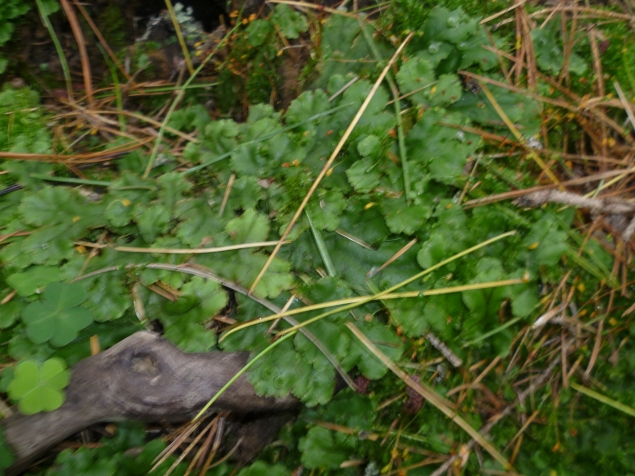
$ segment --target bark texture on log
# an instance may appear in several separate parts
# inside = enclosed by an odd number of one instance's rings
[[[182,421],[193,417],[217,392],[231,378],[247,363],[248,353],[231,353],[215,352],[199,354],[188,354],[181,351],[169,342],[150,332],[138,332],[105,351],[78,363],[71,370],[71,379],[66,391],[66,402],[56,411],[27,416],[18,414],[2,422],[6,442],[13,448],[16,461],[7,474],[14,474],[25,468],[29,462],[57,443],[92,424],[104,421],[134,420],[147,422]],[[265,412],[289,409],[299,404],[291,395],[281,399],[258,397],[244,374],[215,402],[213,409],[243,412]]]

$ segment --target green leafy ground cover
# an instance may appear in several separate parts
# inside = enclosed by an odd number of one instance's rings
[[[517,41],[510,29],[489,34],[479,23],[478,11],[439,7],[422,11],[417,2],[397,1],[380,18],[304,15],[283,4],[236,31],[228,57],[219,66],[218,98],[223,114],[215,118],[190,94],[170,117],[159,164],[147,171],[150,152],[133,150],[106,169],[92,168],[74,186],[40,179],[40,174],[69,175],[59,166],[37,161],[4,161],[8,181],[25,187],[0,199],[2,236],[0,281],[3,373],[0,388],[22,413],[54,409],[61,403],[69,366],[90,355],[89,337],[97,334],[103,349],[157,320],[166,338],[187,352],[247,350],[258,353],[271,343],[267,323],[246,327],[219,340],[225,326],[213,318],[227,312],[240,324],[273,313],[258,302],[213,280],[187,274],[181,264],[202,269],[249,290],[273,249],[259,243],[278,240],[397,46],[411,29],[414,35],[317,188],[283,246],[252,293],[280,308],[292,298],[291,308],[380,293],[476,245],[510,231],[516,233],[436,269],[398,289],[413,297],[373,300],[319,319],[263,357],[249,371],[249,380],[260,394],[282,396],[290,392],[306,404],[295,424],[285,427],[278,442],[238,475],[289,474],[301,466],[311,474],[430,474],[452,455],[466,455],[451,467],[460,475],[504,470],[486,452],[469,450],[470,437],[429,402],[420,402],[345,325],[352,322],[382,353],[454,405],[455,409],[476,431],[509,407],[508,415],[493,427],[487,437],[521,474],[627,474],[635,465],[629,430],[633,418],[576,392],[563,382],[560,353],[569,367],[584,369],[596,358],[590,382],[574,372],[569,377],[626,405],[635,407],[631,323],[615,311],[629,306],[628,299],[610,289],[618,287],[610,241],[589,239],[577,228],[586,216],[558,204],[526,210],[505,202],[469,208],[464,201],[535,185],[539,169],[529,158],[520,159],[509,146],[491,142],[485,133],[513,137],[481,87],[472,87],[458,71],[468,70],[505,83],[499,59],[486,45],[512,51]],[[158,439],[146,442],[144,427],[126,424],[100,447],[63,451],[43,474],[145,474],[165,443]],[[53,153],[51,132],[33,91],[6,88],[0,95],[0,145],[3,151]],[[564,123],[536,97],[488,85],[494,99],[525,137],[562,144],[562,134],[584,135],[574,123]],[[282,112],[266,102],[278,71],[270,65],[283,61],[285,42],[312,39],[313,58],[302,76],[306,90]],[[564,66],[559,14],[531,34],[539,72],[558,76]],[[593,69],[588,39],[581,38],[570,53],[567,72],[578,89]],[[551,305],[570,303],[570,326],[529,327]],[[347,389],[335,394],[335,362],[358,380],[359,392]],[[253,248],[202,254],[176,254],[165,250],[223,247],[257,242]],[[516,280],[514,285],[441,293],[446,288]],[[622,60],[630,37],[618,37],[608,53]],[[238,122],[226,112],[248,98],[246,120]],[[175,131],[195,134],[197,139],[173,148]],[[538,84],[539,95],[563,96],[543,81]],[[222,463],[207,474],[235,474],[231,464]],[[321,315],[323,309],[293,315],[300,323]],[[548,383],[518,398],[541,375]],[[596,332],[603,333],[599,354],[592,355]],[[562,159],[553,168],[560,174],[571,170]],[[10,454],[2,447],[0,465],[9,466]],[[463,361],[457,369],[444,358],[450,354]],[[174,474],[184,474],[189,463],[180,463]],[[311,342],[311,335],[321,343],[329,357]],[[624,83],[629,98],[635,90],[631,82]],[[159,468],[165,470],[176,460],[173,456]],[[126,449],[143,448],[136,457]],[[290,327],[282,321],[276,331]]]

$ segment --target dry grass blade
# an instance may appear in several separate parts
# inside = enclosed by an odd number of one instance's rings
[[[154,471],[157,467],[161,465],[185,440],[201,423],[200,419],[198,422],[189,423],[183,427],[182,426],[182,431],[173,442],[162,451],[154,460],[154,466],[150,470],[150,472]]]
[[[385,365],[408,386],[426,399],[449,418],[463,429],[496,460],[507,470],[511,468],[511,464],[507,460],[499,451],[465,420],[454,411],[451,407],[453,404],[439,395],[432,389],[423,384],[418,383],[414,381],[392,361],[369,339],[352,323],[345,324],[357,338]]]
[[[522,6],[526,3],[527,0],[520,0],[522,1],[518,2],[511,6],[503,10],[491,15],[488,17],[480,21],[480,24],[483,25],[505,14]]]
[[[193,440],[175,461],[165,473],[164,476],[168,476],[175,470],[178,465],[191,451],[199,441],[205,434],[211,430],[212,426],[215,426],[216,421],[213,418],[209,423]],[[157,468],[158,463],[150,470],[152,471]]]
[[[221,341],[230,334],[247,327],[278,319],[282,316],[289,316],[317,310],[349,304],[361,304],[373,300],[385,300],[409,298],[416,298],[462,292],[521,284],[525,282],[521,279],[512,279],[503,281],[461,285],[452,287],[421,291],[413,291],[397,293],[391,293],[380,296],[374,295],[361,296],[322,303],[303,307],[256,319],[233,326],[228,329],[226,334],[221,337]]]
[[[408,243],[398,251],[377,269],[373,268],[365,275],[369,278],[371,278],[380,272],[400,257],[405,253],[413,246],[417,243],[418,239],[416,238]]]
[[[527,189],[517,190],[489,196],[477,199],[470,200],[464,203],[464,208],[467,209],[493,203],[504,200],[517,198],[540,191],[549,190],[560,186],[564,187],[567,186],[580,185],[596,181],[601,181],[607,178],[615,177],[622,178],[628,174],[635,173],[635,167],[628,169],[609,171],[575,179],[558,184],[544,185],[534,187]]]
[[[138,253],[175,254],[181,254],[185,255],[192,254],[205,254],[222,252],[245,249],[273,246],[279,243],[278,241],[270,241],[268,242],[257,242],[211,248],[174,249],[168,248],[151,248],[133,247],[119,246],[111,247],[116,251]],[[79,241],[74,244],[92,248],[112,248],[105,244],[94,243]],[[287,244],[291,241],[286,241],[282,244]]]
[[[147,139],[140,142],[137,142],[94,153],[61,155],[55,154],[36,154],[26,153],[0,152],[0,159],[37,161],[61,163],[94,163],[107,161],[141,147],[154,139]]]
[[[454,293],[508,286],[522,284],[526,282],[522,279],[510,279],[510,280],[462,285],[444,288],[440,288],[422,291],[413,291],[394,293],[360,296],[321,303],[274,314],[238,324],[227,329],[225,334],[219,339],[221,341],[231,334],[245,328],[278,319],[284,316],[288,317],[294,315],[327,308],[345,305],[351,305],[350,308],[363,304],[372,300],[384,300],[426,297]],[[335,312],[340,312],[347,309],[339,309]]]
[[[286,0],[267,0],[267,3],[282,4],[303,8],[311,9],[348,17],[353,18],[358,18],[358,15],[353,14],[347,12],[343,10],[326,7],[321,5],[303,2],[298,1]]]
[[[199,449],[194,456],[184,475],[185,476],[189,476],[194,468],[198,468],[202,466],[204,456],[209,452],[212,441],[212,439],[217,433],[218,423],[221,417],[218,415],[212,419],[211,423],[211,427],[207,432],[207,436],[202,444]]]
[[[187,45],[183,36],[178,19],[177,18],[171,0],[165,0],[166,5],[176,33],[181,48],[190,74],[194,74],[194,69]]]
[[[516,440],[520,437],[521,437],[524,432],[530,425],[539,414],[540,410],[536,410],[525,422],[523,425],[516,434],[510,441],[507,446],[505,450],[506,450],[511,447]]]
[[[635,140],[628,134],[624,130],[620,125],[601,111],[594,107],[597,102],[604,101],[604,97],[594,101],[587,98],[581,98],[576,96],[568,90],[560,86],[555,82],[546,77],[539,74],[538,77],[579,103],[578,105],[574,105],[562,99],[557,98],[555,99],[538,95],[534,93],[515,86],[509,85],[488,77],[460,70],[460,74],[483,83],[491,84],[528,97],[540,102],[560,107],[576,113],[586,114],[595,116],[598,120],[610,127],[617,132],[630,144],[635,144]],[[493,50],[499,54],[502,54],[509,59],[515,60],[516,59],[504,54],[498,50]],[[525,64],[518,61],[518,64]]]
[[[137,119],[157,127],[161,127],[162,123],[139,113],[123,110],[119,111],[101,110],[97,111],[93,110],[85,110],[85,114],[104,115],[123,115]],[[199,139],[191,135],[169,126],[165,126],[165,130],[190,142],[196,143],[200,143]],[[102,117],[101,119],[112,124],[117,124],[117,121],[110,121],[107,119]],[[59,116],[68,116],[77,114],[77,111]]]
[[[399,283],[385,290],[373,295],[366,297],[365,300],[344,306],[327,312],[306,320],[302,323],[280,332],[278,337],[288,333],[293,332],[319,320],[342,311],[352,309],[360,305],[374,300],[383,299],[398,289],[423,277],[429,274],[433,271],[442,267],[449,263],[469,254],[476,250],[484,247],[494,242],[513,235],[517,232],[511,231],[497,236],[468,249],[454,255]]]
[[[128,82],[132,79],[125,69],[104,38],[100,31],[90,17],[81,3],[77,0],[73,0],[73,4],[80,10],[80,12],[105,50],[108,54],[110,58],[124,76]]]
[[[524,145],[526,142],[524,138],[500,106],[485,84],[481,83],[480,85],[484,93],[498,114],[518,141]],[[551,179],[554,184],[559,184],[559,180],[547,166],[540,156],[532,149],[528,149],[528,154],[540,167],[547,176]]]
[[[74,35],[79,51],[86,95],[89,104],[92,105],[94,101],[92,86],[92,77],[90,65],[83,34],[73,7],[69,4],[68,0],[59,0],[62,6],[66,15]]]
[[[218,424],[215,433],[214,441],[200,472],[198,476],[204,476],[212,464],[212,462],[217,453],[222,441],[224,434],[226,417],[230,414],[226,411],[219,414],[217,418]]]
[[[285,304],[281,310],[281,314],[286,313],[295,300],[295,296],[292,295]],[[278,319],[274,320],[274,321],[270,326],[265,333],[265,336],[271,335],[276,326],[282,318],[282,316]]]
[[[358,299],[354,298],[348,301],[352,303],[316,316],[279,333],[278,336],[301,329],[312,323],[329,316],[340,312],[349,310],[371,301],[376,300],[384,299],[398,289],[411,283],[452,262],[477,250],[487,246],[499,240],[515,235],[516,231],[512,231],[497,236],[454,255],[399,283],[379,293]],[[221,341],[230,334],[243,327],[254,325],[254,320],[249,323],[241,324],[241,327],[232,328],[220,338]],[[416,291],[412,297],[420,295],[418,294],[430,295],[431,290],[422,292]],[[398,293],[398,297],[406,297],[408,293]],[[433,290],[436,291],[448,292],[447,289],[443,290]],[[479,285],[467,285],[470,287]],[[261,318],[260,322],[264,322]]]
[[[633,107],[632,106],[627,99],[619,83],[616,81],[613,83],[614,87],[627,114],[630,122],[633,128],[635,129],[635,115],[633,111]]]
[[[231,175],[228,181],[226,188],[219,211],[218,215],[219,217],[223,215],[225,208],[227,203],[235,180],[236,174],[231,174]]]
[[[255,288],[275,257],[287,236],[304,210],[309,200],[317,188],[322,179],[330,168],[332,164],[368,106],[374,95],[383,81],[390,69],[414,34],[411,32],[401,44],[380,75],[369,94],[346,130],[344,134],[303,200],[280,239],[279,243],[274,249],[249,290],[249,294],[252,294]]]

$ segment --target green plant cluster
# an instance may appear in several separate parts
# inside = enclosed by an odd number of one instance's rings
[[[376,443],[314,424],[324,420],[361,432],[385,432],[402,410],[393,406],[380,412],[377,403],[403,389],[388,377],[386,368],[344,325],[351,321],[393,361],[415,366],[440,354],[425,339],[431,332],[468,365],[493,356],[507,357],[515,332],[528,322],[540,300],[540,285],[561,278],[559,263],[565,255],[576,265],[576,272],[610,282],[610,255],[592,243],[577,257],[581,238],[569,230],[574,213],[554,208],[524,211],[500,204],[466,211],[458,202],[464,188],[474,184],[469,167],[484,166],[482,194],[530,184],[531,163],[494,162],[473,127],[502,132],[505,127],[482,91],[468,89],[456,72],[465,68],[490,73],[498,63],[495,55],[482,47],[491,43],[478,21],[460,10],[437,7],[423,16],[393,78],[402,96],[395,110],[393,92],[382,84],[293,229],[286,243],[252,293],[280,307],[294,297],[291,307],[377,293],[405,280],[462,251],[502,233],[517,229],[518,234],[463,257],[404,287],[399,291],[421,291],[525,277],[520,285],[370,303],[329,316],[306,327],[346,372],[356,372],[370,381],[370,397],[347,390],[335,395],[336,372],[330,359],[302,333],[284,342],[250,368],[249,378],[259,394],[274,396],[292,393],[308,405],[299,422],[280,437],[291,450],[289,463],[330,474],[358,474],[354,468],[339,468],[344,461],[365,457],[373,468],[384,468],[395,456]],[[266,324],[249,327],[218,343],[218,330],[212,319],[230,303],[230,292],[218,282],[188,275],[183,265],[207,270],[248,290],[269,257],[269,248],[263,246],[211,254],[181,255],[162,250],[216,247],[278,240],[372,87],[373,82],[394,50],[392,44],[372,38],[358,20],[334,14],[324,22],[320,42],[319,73],[313,88],[298,96],[284,113],[266,104],[251,105],[246,122],[212,118],[202,105],[184,106],[171,117],[169,126],[182,131],[198,131],[198,142],[187,143],[182,157],[191,167],[185,171],[170,154],[144,179],[147,157],[137,150],[116,162],[117,176],[107,186],[46,184],[30,176],[33,167],[27,162],[4,163],[10,175],[27,188],[0,201],[0,226],[6,238],[0,250],[0,293],[16,295],[0,308],[1,337],[7,344],[4,358],[19,362],[3,376],[2,386],[25,413],[55,409],[61,402],[67,366],[89,355],[88,337],[97,334],[105,348],[148,324],[135,309],[135,300],[142,303],[147,319],[159,321],[168,339],[185,351],[236,350],[261,351],[269,342]],[[98,449],[64,450],[47,474],[145,474],[150,460],[163,448],[160,440],[145,444],[142,431],[130,425]],[[516,461],[523,474],[574,474],[587,464],[585,454],[594,440],[582,427],[565,442],[566,454],[551,454],[543,442],[561,441],[557,420],[568,412],[554,408],[556,422],[532,434]],[[410,421],[401,438],[438,452],[451,452],[469,437],[428,404]],[[306,19],[286,6],[278,6],[270,19],[250,22],[241,41],[270,59],[274,23],[291,40],[307,30]],[[491,86],[492,95],[529,140],[540,131],[541,106],[533,99]],[[272,313],[252,298],[236,293],[234,318],[242,322]],[[241,470],[240,475],[288,474],[291,469],[273,455]],[[433,387],[441,394],[463,382],[460,372],[439,364]],[[539,67],[555,73],[562,67],[552,49],[537,49]],[[493,434],[495,445],[505,445],[519,428],[509,423]],[[470,397],[460,409],[475,428],[483,424]],[[628,468],[635,455],[625,447],[611,467]],[[99,244],[106,236],[110,246],[89,255],[86,242]],[[387,267],[381,266],[415,239],[417,243]],[[500,377],[506,401],[515,401],[512,387]],[[125,252],[114,246],[157,249],[155,253]],[[31,402],[34,395],[52,395],[40,409]],[[175,301],[153,291],[159,285],[174,292]],[[470,474],[480,471],[475,456],[466,463]],[[623,439],[618,417],[606,422]],[[229,465],[221,465],[209,474],[230,474]],[[302,322],[320,314],[315,311],[294,316]],[[584,61],[570,65],[572,73],[583,72]],[[408,465],[423,461],[423,455],[409,455]],[[122,451],[143,446],[135,458]],[[541,35],[556,35],[547,28]]]
[[[0,7],[0,47],[1,47],[10,40],[15,28],[15,20],[28,12],[31,6],[28,2],[24,2],[21,0],[5,0]],[[8,63],[7,59],[0,55],[0,74],[4,73]]]

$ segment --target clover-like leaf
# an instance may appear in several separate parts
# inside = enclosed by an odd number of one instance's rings
[[[61,187],[47,187],[38,193],[29,196],[24,199],[20,207],[20,211],[23,216],[26,223],[36,226],[48,225],[52,223],[58,223],[62,220],[64,216],[60,211],[69,209],[72,205],[72,196],[68,189]]]
[[[48,284],[60,280],[60,269],[57,267],[34,266],[30,268],[25,272],[13,274],[7,277],[7,282],[12,288],[16,290],[17,294],[23,297],[27,297],[36,293],[38,289],[47,285]]]
[[[431,10],[430,15],[423,26],[426,38],[437,40],[444,40],[458,45],[469,39],[472,35],[476,34],[480,27],[477,19],[468,17],[461,8],[451,11],[442,7],[437,7]]]
[[[170,117],[169,124],[172,128],[188,132],[205,127],[210,121],[210,116],[205,107],[201,104],[197,104],[192,106],[174,111]]]
[[[52,358],[39,365],[34,361],[28,360],[20,363],[16,366],[13,379],[8,387],[8,393],[11,400],[18,402],[18,409],[24,414],[28,415],[44,411],[52,411],[58,408],[63,404],[65,397],[62,391],[69,382],[69,372],[64,361],[58,358]]]
[[[12,326],[15,322],[19,316],[25,304],[17,300],[13,300],[8,303],[0,305],[0,328],[7,328]]]
[[[43,343],[50,340],[51,344],[58,347],[64,346],[76,338],[79,331],[93,322],[93,315],[89,310],[78,306],[88,298],[84,289],[79,284],[65,284],[57,282],[48,285],[44,290],[41,301],[31,303],[22,311],[22,318],[27,327],[27,334],[30,340],[35,343]]]

